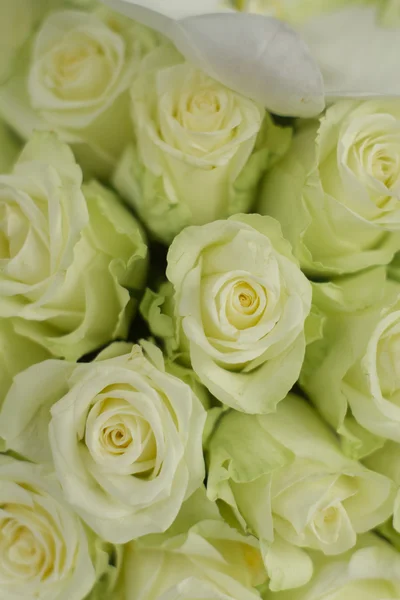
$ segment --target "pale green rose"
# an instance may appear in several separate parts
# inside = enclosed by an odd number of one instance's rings
[[[339,279],[331,283],[313,284],[313,302],[323,321],[322,336],[308,345],[300,380],[301,385],[324,418],[343,436],[352,438],[356,446],[350,444],[348,450],[361,456],[382,445],[383,439],[373,441],[374,436],[400,442],[400,410],[398,400],[400,392],[399,354],[400,350],[400,284],[393,281],[386,281],[384,269],[378,268],[350,278]],[[364,446],[362,428],[366,430],[367,451]]]
[[[312,556],[315,566],[315,575],[309,584],[297,590],[275,594],[269,592],[263,596],[264,600],[398,600],[400,596],[400,557],[398,552],[390,545],[374,534],[367,534],[362,537],[354,550],[338,557],[325,557],[313,552]]]
[[[104,573],[104,563],[108,558],[99,555],[102,543],[95,540],[93,534],[87,531],[63,498],[60,487],[55,477],[40,466],[23,462],[4,456],[0,456],[0,487],[1,491],[0,526],[0,580],[2,597],[13,600],[83,600],[96,584],[96,580]]]
[[[9,129],[5,123],[0,120],[0,174],[8,173],[12,168],[17,158],[20,151],[20,144],[18,140]]]
[[[279,224],[273,219],[256,215],[238,215],[225,221],[219,221],[199,227],[189,227],[176,237],[169,250],[167,276],[172,285],[162,288],[160,296],[150,293],[145,296],[141,309],[154,335],[165,339],[166,350],[172,358],[191,365],[200,380],[219,401],[240,411],[251,413],[265,413],[273,411],[297,380],[303,360],[305,347],[304,322],[310,310],[311,298],[311,286],[293,258],[289,244],[283,239]]]
[[[312,563],[303,548],[318,550],[327,556],[341,554],[356,545],[358,534],[366,532],[385,521],[393,512],[395,489],[391,480],[346,457],[341,451],[337,438],[305,401],[290,394],[277,408],[275,413],[259,416],[246,415],[231,411],[221,416],[208,443],[209,469],[207,488],[210,500],[218,500],[229,508],[243,528],[259,538],[267,570],[271,578],[271,589],[276,591],[304,585],[312,576]]]
[[[184,505],[175,523],[166,534],[146,537],[127,546],[125,556],[123,580],[126,600],[216,600],[256,600],[260,597],[255,587],[264,584],[267,578],[257,540],[250,536],[246,536],[233,529],[222,520],[215,505],[206,499],[204,491],[201,487]]]
[[[126,336],[137,298],[131,296],[138,295],[145,281],[147,249],[141,228],[113,193],[94,182],[82,186],[82,174],[68,146],[62,144],[53,133],[37,133],[25,147],[11,174],[0,176],[0,209],[4,225],[0,238],[1,267],[0,280],[0,318],[13,317],[16,332],[42,345],[53,354],[74,360],[118,337]]]
[[[57,132],[62,140],[72,145],[86,174],[105,178],[109,176],[125,146],[132,136],[129,112],[129,90],[142,56],[157,44],[157,37],[150,30],[103,7],[92,11],[64,10],[53,11],[44,19],[33,41],[27,45],[10,80],[0,91],[0,113],[25,140],[37,129],[50,129]]]
[[[400,163],[398,159],[400,151],[400,100],[377,99],[363,102],[345,101],[333,105],[319,121],[301,124],[289,152],[266,177],[259,205],[259,212],[273,216],[280,221],[284,235],[290,242],[303,270],[312,275],[330,275],[354,272],[376,265],[389,263],[400,244]]]
[[[161,369],[158,358],[158,368],[144,356],[140,347],[135,345],[129,354],[119,354],[126,351],[126,344],[116,344],[105,350],[94,363],[76,364],[53,360],[35,365],[17,376],[4,402],[0,417],[0,433],[6,441],[7,447],[35,462],[54,464],[66,498],[87,524],[105,540],[115,543],[123,543],[147,534],[165,531],[173,522],[182,504],[202,483],[204,476],[204,464],[202,450],[202,436],[206,415],[205,410],[188,385]]]
[[[138,213],[154,237],[168,244],[187,225],[201,225],[236,213],[249,211],[254,202],[259,182],[267,167],[286,151],[291,139],[291,129],[276,126],[262,106],[222,85],[183,59],[172,46],[163,46],[155,49],[143,59],[139,76],[131,88],[133,122],[135,127],[136,138],[125,152],[115,173],[114,182],[117,188]]]

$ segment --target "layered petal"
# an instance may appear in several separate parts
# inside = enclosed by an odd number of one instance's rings
[[[305,346],[304,323],[310,309],[311,293],[310,285],[297,266],[288,243],[283,238],[279,225],[275,220],[257,215],[237,215],[225,221],[217,221],[206,226],[186,228],[174,241],[169,250],[167,276],[173,287],[163,286],[159,296],[147,292],[142,305],[142,313],[148,320],[153,333],[165,340],[166,349],[171,358],[183,363],[189,362],[197,375],[210,392],[225,404],[241,411],[254,414],[273,412],[295,382],[302,364]],[[266,390],[265,379],[270,382]]]
[[[276,412],[268,415],[252,416],[229,411],[220,417],[207,443],[209,458],[209,473],[207,489],[210,498],[222,502],[245,530],[249,530],[260,539],[265,563],[271,578],[271,589],[276,591],[304,585],[312,576],[312,564],[301,548],[318,550],[327,556],[337,555],[347,551],[356,544],[358,534],[363,533],[386,520],[392,514],[395,497],[395,487],[389,478],[366,468],[343,454],[336,438],[304,400],[290,395],[277,406]],[[292,572],[291,565],[285,565],[284,554],[286,546],[293,546],[293,555],[296,567]]]
[[[347,451],[357,453],[361,456],[367,454],[383,444],[382,439],[399,440],[399,420],[397,400],[398,388],[397,360],[398,302],[399,287],[397,282],[385,281],[385,272],[379,268],[360,275],[326,284],[315,284],[314,302],[323,322],[321,336],[308,346],[300,380],[302,386],[324,417],[346,439]],[[375,293],[369,293],[374,287]]]
[[[83,600],[95,585],[96,574],[91,555],[90,541],[82,524],[62,498],[59,486],[53,476],[40,466],[18,461],[5,456],[0,456],[1,498],[0,523],[1,540],[0,565],[0,578],[2,589],[10,600],[17,600],[21,598],[45,600],[50,596],[58,600]]]
[[[398,178],[400,173],[396,148],[398,133],[398,101],[385,99],[362,102],[343,101],[331,106],[320,121],[304,123],[300,126],[288,153],[266,176],[258,208],[260,213],[271,215],[280,221],[285,237],[290,241],[303,269],[312,276],[331,276],[359,271],[372,266],[389,263],[397,250],[399,242],[398,223]]]
[[[157,359],[157,367],[144,357],[139,346],[126,355],[126,347],[115,345],[102,353],[94,363],[76,364],[63,361],[46,361],[22,373],[15,379],[0,415],[0,428],[6,439],[7,447],[34,461],[46,462],[54,465],[65,496],[78,514],[105,540],[114,543],[124,543],[146,534],[165,531],[173,522],[183,502],[197,490],[204,477],[202,438],[206,415],[204,409],[190,387],[181,380],[165,372],[162,357]],[[27,394],[32,394],[28,410],[24,410]],[[148,357],[156,355],[150,350]]]
[[[200,225],[242,211],[248,211],[254,202],[259,182],[266,169],[285,153],[290,143],[291,129],[277,126],[261,105],[229,89],[188,62],[171,45],[165,44],[148,53],[141,63],[139,73],[131,88],[131,110],[136,136],[124,153],[115,171],[114,182],[118,190],[136,210],[157,239],[168,243],[187,225]]]
[[[82,173],[75,160],[69,147],[65,145],[53,133],[36,133],[26,145],[11,174],[0,176],[0,210],[2,218],[0,229],[0,315],[14,318],[13,325],[17,333],[44,347],[55,355],[74,360],[116,338],[125,337],[146,277],[147,265],[147,248],[143,231],[135,219],[120,203],[119,199],[110,191],[95,182],[82,186]]]

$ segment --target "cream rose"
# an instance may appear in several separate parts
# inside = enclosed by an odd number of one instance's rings
[[[74,150],[87,173],[105,177],[109,175],[118,157],[131,135],[128,91],[142,56],[158,42],[154,34],[142,26],[102,8],[89,11],[61,10],[50,13],[43,21],[30,49],[30,59],[21,60],[20,65],[9,82],[0,93],[0,110],[8,122],[24,137],[29,137],[34,129],[51,129],[56,131],[64,141],[73,145]]]
[[[275,220],[257,215],[239,215],[224,221],[218,221],[204,226],[188,228],[176,237],[169,250],[167,274],[170,284],[161,288],[159,296],[147,291],[141,307],[142,313],[147,319],[154,334],[165,340],[166,348],[172,358],[189,363],[204,385],[222,402],[240,411],[251,413],[267,413],[273,411],[297,380],[303,359],[305,347],[304,323],[310,309],[311,299],[311,286],[293,258],[290,247],[282,236],[279,224]]]
[[[82,174],[68,146],[62,144],[54,133],[37,133],[27,144],[10,175],[0,175],[0,213],[2,224],[0,231],[0,318],[11,317],[16,332],[40,344],[53,354],[74,360],[116,338],[126,335],[137,300],[130,297],[130,291],[139,293],[146,277],[147,249],[141,228],[112,192],[95,182],[82,186]]]
[[[206,499],[204,489],[200,488],[183,506],[173,526],[166,534],[146,537],[127,545],[123,573],[123,581],[126,600],[201,600],[258,600],[261,596],[255,587],[267,583],[267,577],[258,543],[254,537],[241,534],[221,519],[216,505]]]
[[[104,539],[114,543],[123,543],[146,534],[165,531],[173,522],[182,504],[202,483],[204,476],[202,437],[206,414],[200,402],[189,387],[179,379],[165,372],[161,352],[153,348],[159,368],[146,359],[138,345],[127,355],[127,344],[115,344],[102,353],[95,363],[76,364],[59,361],[46,361],[18,375],[5,400],[0,417],[0,433],[5,439],[8,447],[35,461],[54,464],[66,498],[88,525]]]
[[[38,466],[18,461],[5,456],[0,456],[0,581],[1,595],[8,600],[68,600],[83,600],[95,585],[96,574],[90,553],[89,542],[83,526],[79,519],[63,500],[61,490],[54,476],[47,474],[44,469]]]
[[[303,269],[314,275],[330,275],[356,272],[375,265],[388,264],[400,245],[400,101],[393,99],[377,99],[363,102],[343,101],[331,106],[319,122],[303,123],[294,139],[291,149],[281,162],[267,175],[259,206],[259,211],[277,218],[281,223],[284,235],[290,241]]]
[[[400,391],[399,355],[400,349],[400,283],[387,280],[384,268],[376,268],[355,276],[339,279],[332,283],[314,284],[314,310],[319,312],[322,325],[320,336],[308,345],[299,383],[326,420],[349,441],[356,435],[348,450],[363,453],[363,443],[381,446],[384,438],[400,443],[400,410],[398,402]],[[358,428],[351,425],[355,419]]]
[[[121,160],[114,179],[117,188],[135,208],[155,237],[168,243],[187,225],[200,225],[242,211],[249,210],[254,201],[259,181],[267,166],[285,151],[290,141],[290,130],[274,125],[271,118],[260,105],[222,85],[183,59],[172,47],[162,46],[148,54],[142,62],[139,75],[132,87],[132,116],[137,138],[127,150]]]
[[[227,512],[235,516],[239,524],[259,538],[266,566],[271,578],[271,589],[276,591],[301,586],[309,580],[312,574],[312,564],[308,555],[302,549],[315,549],[328,556],[338,555],[355,546],[358,534],[367,532],[389,518],[393,512],[396,490],[392,480],[346,457],[342,452],[337,438],[305,401],[290,394],[272,414],[256,416],[229,411],[218,420],[208,443],[209,468],[207,487],[209,499],[222,501]]]

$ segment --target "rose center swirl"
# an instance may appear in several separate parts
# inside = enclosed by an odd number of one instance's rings
[[[11,581],[16,579],[26,581],[36,579],[43,581],[51,576],[55,567],[57,553],[54,538],[52,534],[48,516],[43,509],[37,506],[34,508],[12,504],[4,504],[1,509],[4,515],[0,520],[0,579]]]
[[[250,327],[254,327],[260,320],[268,304],[268,294],[264,287],[254,281],[239,280],[226,286],[219,295],[218,301],[222,309],[222,304],[225,305],[223,309],[230,324],[239,330],[246,329]]]
[[[119,398],[110,397],[108,392],[98,395],[97,400],[89,412],[86,423],[85,440],[86,447],[95,463],[110,472],[124,474],[150,474],[156,465],[157,459],[157,445],[151,425],[129,402]]]

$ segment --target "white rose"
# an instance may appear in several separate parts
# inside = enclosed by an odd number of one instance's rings
[[[56,135],[42,132],[35,134],[25,147],[11,174],[0,176],[0,212],[3,227],[0,231],[0,318],[12,317],[16,332],[41,344],[53,354],[74,360],[118,337],[126,336],[135,303],[128,290],[140,290],[145,280],[147,250],[141,228],[112,192],[95,182],[82,186],[82,172],[76,163],[69,147],[60,142]]]
[[[19,68],[0,94],[0,110],[4,116],[23,137],[29,137],[34,129],[51,129],[56,131],[65,142],[71,143],[86,171],[103,176],[108,175],[131,134],[128,91],[142,55],[156,44],[156,37],[146,28],[103,9],[91,12],[64,10],[53,12],[43,21],[30,50],[31,57],[20,61]]]
[[[259,538],[271,580],[271,589],[278,590],[301,586],[307,582],[312,573],[308,556],[302,548],[315,549],[328,556],[338,555],[355,546],[358,534],[364,533],[384,522],[393,512],[396,489],[393,482],[387,477],[368,469],[355,461],[349,460],[341,451],[338,439],[305,401],[290,394],[277,408],[275,413],[257,416],[228,411],[220,418],[208,442],[209,466],[207,488],[210,499],[223,501],[226,511],[233,511],[240,524]]]
[[[400,317],[400,283],[391,280],[387,281],[385,268],[379,268],[366,271],[353,277],[337,278],[334,282],[313,284],[314,310],[319,313],[322,320],[321,336],[308,345],[300,379],[300,383],[307,395],[330,425],[351,442],[352,433],[370,443],[382,445],[382,438],[400,442],[400,408],[398,402],[400,392],[399,347]],[[364,453],[360,439],[359,450],[350,443],[349,450]],[[398,270],[393,263],[391,270],[393,274]]]
[[[202,483],[204,476],[202,437],[206,414],[200,402],[194,395],[190,387],[177,378],[163,371],[162,354],[156,352],[159,369],[143,356],[141,349],[137,346],[128,354],[116,356],[120,351],[126,351],[127,344],[117,344],[102,353],[95,363],[75,364],[58,361],[46,361],[27,370],[17,376],[0,412],[0,433],[5,439],[8,447],[34,461],[49,462],[53,461],[66,498],[80,515],[103,539],[115,543],[123,543],[146,534],[164,531],[172,524],[182,504]]]
[[[324,276],[354,272],[376,265],[389,264],[400,245],[400,100],[379,98],[363,102],[345,100],[332,105],[318,122],[305,122],[296,134],[289,152],[267,175],[260,199],[259,213],[271,215],[280,221],[285,237],[290,241],[303,269],[311,274]]]
[[[142,314],[146,317],[153,333],[165,340],[166,348],[172,358],[188,362],[203,383],[218,400],[240,411],[255,414],[273,412],[297,380],[304,357],[305,345],[304,324],[311,306],[311,285],[300,270],[282,233],[279,224],[272,218],[255,215],[237,215],[225,221],[219,221],[202,226],[187,228],[176,237],[169,250],[167,276],[171,284],[166,294],[161,290],[158,296],[148,291],[141,305]],[[160,304],[163,312],[160,316]]]
[[[266,584],[267,577],[258,543],[254,537],[241,534],[221,519],[216,505],[205,498],[204,488],[200,488],[184,505],[172,527],[166,534],[146,537],[127,545],[122,578],[126,600],[203,600],[259,600],[260,596],[255,586]]]
[[[0,593],[2,598],[9,600],[83,600],[95,584],[96,575],[90,554],[88,540],[81,522],[64,501],[58,484],[53,476],[47,474],[41,467],[15,460],[5,456],[0,456]]]
[[[187,62],[171,47],[158,47],[144,59],[137,79],[132,86],[132,117],[137,137],[123,155],[115,176],[116,187],[134,207],[152,233],[159,239],[168,243],[187,225],[200,225],[240,212],[247,212],[254,202],[259,182],[268,165],[287,150],[291,137],[290,129],[276,126],[262,106],[224,86]]]

